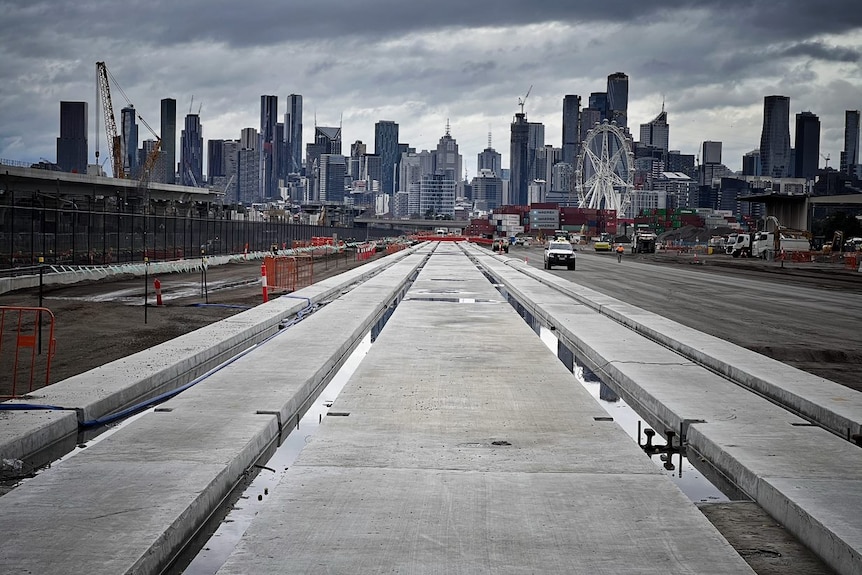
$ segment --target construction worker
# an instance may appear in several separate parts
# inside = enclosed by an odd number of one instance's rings
[[[620,244],[618,244],[615,250],[617,254],[618,262],[621,262],[624,251],[624,247]]]

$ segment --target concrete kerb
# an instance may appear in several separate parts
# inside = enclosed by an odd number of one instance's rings
[[[652,313],[539,270],[531,268],[518,259],[490,256],[544,284],[566,293],[579,302],[735,382],[794,411],[799,415],[817,423],[836,434],[849,440],[855,435],[862,435],[862,393],[751,351],[726,341],[692,329]],[[692,340],[699,341],[696,347],[685,342]]]
[[[734,482],[754,499],[762,508],[838,573],[847,574],[862,573],[862,530],[859,526],[858,517],[859,504],[862,499],[862,480],[850,480],[842,478],[827,479],[759,475],[744,465],[739,459],[705,435],[704,431],[693,425],[688,436],[688,447],[696,456],[706,458],[718,472],[728,477],[735,477]],[[834,495],[823,498],[823,492],[828,491]]]
[[[14,400],[9,403],[20,403],[57,405],[75,410],[77,422],[99,418],[183,385],[224,361],[274,334],[280,322],[306,307],[307,303],[317,304],[337,296],[417,251],[415,246],[378,259],[293,293],[290,298],[279,298],[157,346],[41,389],[24,400]],[[26,459],[69,434],[67,417],[56,418],[46,424],[38,411],[4,412],[3,424],[8,431],[0,442],[0,458]],[[244,318],[257,318],[248,325],[242,325]],[[172,351],[165,360],[161,351]]]

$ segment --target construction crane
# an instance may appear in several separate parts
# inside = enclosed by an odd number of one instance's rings
[[[96,62],[96,103],[97,109],[96,113],[97,133],[95,151],[96,164],[99,164],[99,136],[98,132],[99,108],[100,102],[103,109],[106,133],[109,147],[111,151],[112,169],[114,178],[124,178],[120,136],[118,136],[111,98],[110,87],[107,68],[104,62]]]
[[[523,99],[519,98],[518,103],[520,107],[522,116],[524,113],[524,106],[527,99],[531,91],[533,86],[531,85]]]
[[[825,161],[825,169],[829,170],[828,169],[828,164],[831,158],[830,154],[827,154],[825,155],[821,153],[820,155]]]

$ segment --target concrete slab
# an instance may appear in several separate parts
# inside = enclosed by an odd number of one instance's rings
[[[425,256],[412,254],[361,284],[269,342],[244,355],[156,410],[135,420],[97,444],[47,469],[0,499],[0,531],[11,535],[0,540],[0,571],[46,573],[160,573],[255,462],[278,439],[280,430],[340,363],[385,308],[385,303],[399,292]],[[288,349],[302,349],[302,361],[292,361]],[[262,364],[270,369],[256,369]]]
[[[750,569],[687,499],[616,424],[605,420],[606,413],[508,305],[482,302],[500,300],[497,292],[465,257],[455,257],[453,248],[437,249],[334,404],[314,438],[307,445],[220,573],[282,573],[287,565],[296,572],[524,573],[528,572],[615,573],[636,570],[643,573],[751,573]],[[450,277],[460,280],[446,283],[447,297],[428,300],[434,285]]]
[[[485,264],[536,314],[555,326],[559,336],[570,342],[578,355],[619,388],[620,393],[653,425],[659,424],[676,430],[685,419],[701,419],[706,423],[693,423],[688,430],[688,444],[777,518],[786,517],[785,527],[840,573],[862,573],[860,529],[847,519],[862,512],[862,498],[856,482],[862,470],[862,450],[759,396],[707,370],[688,363],[675,352],[638,336],[646,322],[654,332],[658,323],[663,323],[661,338],[650,332],[654,340],[675,339],[673,347],[687,354],[686,347],[701,353],[711,342],[686,328],[674,329],[673,322],[655,320],[648,313],[595,294],[576,296],[577,306],[557,295],[585,290],[568,287],[560,279],[540,271],[527,271],[527,275],[538,280],[532,284],[516,271],[492,258]],[[760,371],[766,364],[744,349],[738,353],[719,355],[709,361],[736,361],[715,371],[747,373],[750,358]],[[808,395],[808,400],[824,394],[815,376],[808,382],[820,390]],[[831,494],[819,487],[832,480],[837,492]],[[841,404],[841,393],[828,399],[833,404]],[[828,404],[823,410],[835,413]]]
[[[678,491],[668,489],[665,477],[570,473],[472,472],[437,469],[390,469],[339,467],[293,468],[272,496],[266,511],[255,521],[219,575],[284,573],[286,568],[297,573],[563,573],[719,574],[753,573],[699,511],[691,509]]]
[[[269,302],[170,341],[36,391],[27,400],[10,402],[56,405],[76,410],[79,422],[93,420],[187,383],[240,352],[276,333],[279,323],[306,307],[309,302],[318,303],[337,297],[354,286],[412,255],[415,249],[402,251],[314,284],[285,297],[275,298]],[[37,452],[58,441],[69,433],[68,422],[45,422],[44,411],[18,412],[3,420],[4,434],[0,435],[0,458],[33,459]]]

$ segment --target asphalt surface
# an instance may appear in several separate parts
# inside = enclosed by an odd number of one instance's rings
[[[785,263],[734,259],[727,255],[659,254],[625,255],[619,264],[614,254],[601,253],[585,248],[578,252],[577,270],[573,271],[557,268],[550,272],[685,325],[858,390],[862,389],[857,367],[862,361],[859,327],[862,323],[862,273],[845,270],[843,264]],[[512,246],[508,255],[517,258],[524,257],[531,266],[543,267],[542,248],[538,246],[527,248]]]

